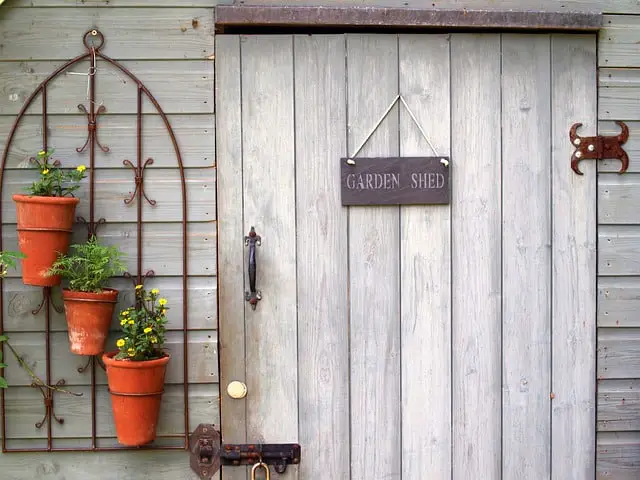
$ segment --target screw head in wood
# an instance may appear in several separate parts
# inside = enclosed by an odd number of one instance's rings
[[[591,153],[592,152],[595,150],[595,146],[592,144],[591,143],[588,147],[588,149]]]
[[[573,143],[577,146],[580,145],[581,141],[581,139],[580,138],[576,138]]]
[[[243,382],[237,381],[233,381],[229,383],[227,388],[227,392],[231,398],[237,399],[241,399],[245,397],[247,393],[247,386]]]
[[[582,156],[582,152],[578,151],[575,154],[575,155],[577,158],[581,158]]]

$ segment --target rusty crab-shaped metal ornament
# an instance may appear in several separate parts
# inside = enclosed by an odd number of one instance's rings
[[[578,166],[579,160],[592,159],[598,160],[609,159],[618,159],[622,162],[621,167],[618,173],[623,173],[628,169],[629,159],[627,153],[623,150],[622,145],[628,140],[629,132],[627,125],[623,122],[618,121],[614,122],[622,128],[621,133],[616,136],[605,136],[581,137],[576,133],[578,128],[583,124],[577,123],[572,126],[570,130],[570,139],[572,144],[576,149],[573,153],[571,159],[571,167],[574,172],[579,175],[583,175]]]

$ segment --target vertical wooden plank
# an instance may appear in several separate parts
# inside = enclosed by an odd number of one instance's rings
[[[340,172],[336,161],[346,155],[346,116],[345,37],[341,35],[329,36],[295,36],[295,91],[296,181],[298,316],[298,350],[305,353],[299,356],[298,367],[301,374],[299,378],[300,440],[307,460],[300,465],[300,478],[349,478],[349,450],[346,446],[349,436],[349,354],[348,331],[347,212],[341,205]]]
[[[402,430],[402,478],[449,478],[451,470],[451,286],[450,269],[451,263],[450,206],[407,206],[400,209],[401,298]],[[400,35],[399,42],[400,91],[439,155],[448,155],[450,151],[450,98],[449,35]],[[400,110],[400,150],[402,156],[430,156],[434,154],[405,109]],[[425,409],[425,398],[430,405]]]
[[[246,351],[248,395],[247,408],[247,440],[253,442],[285,443],[298,441],[298,412],[296,286],[296,256],[294,130],[293,38],[289,36],[248,36],[241,38],[242,58],[242,80],[244,207],[245,234],[253,225],[262,239],[262,245],[257,248],[257,289],[262,290],[262,299],[253,311],[245,301],[247,343]]]
[[[502,443],[503,455],[502,478],[541,480],[550,477],[550,389],[551,361],[550,331],[551,315],[550,278],[551,273],[550,138],[551,119],[550,104],[550,36],[514,34],[502,36],[502,142],[503,166],[502,181],[503,297],[502,368],[503,376]]]
[[[399,272],[399,207],[351,207],[349,211],[349,231],[350,307],[351,389],[352,467],[351,478],[359,479],[370,477],[396,479],[401,477],[400,325]],[[348,118],[349,132],[348,138],[349,154],[353,153],[398,93],[397,35],[355,35],[347,37]],[[361,156],[398,155],[398,113],[394,109],[363,149]]]
[[[593,478],[595,471],[595,377],[596,321],[596,194],[597,183],[595,162],[581,162],[580,167],[584,175],[579,177],[568,166],[573,149],[567,135],[574,122],[583,122],[582,133],[596,134],[596,35],[552,35],[552,118],[553,122],[552,179],[553,230],[552,245],[553,265],[552,288],[552,389],[554,397],[552,403],[552,478],[559,480],[574,478]]]
[[[241,65],[240,40],[239,36],[216,36],[216,146],[218,230],[218,288],[221,421],[223,439],[227,443],[246,443],[246,399],[232,399],[226,392],[227,385],[233,381],[245,382],[245,332],[244,303],[241,289],[244,283],[244,272],[242,192],[242,126],[240,69]],[[224,478],[233,480],[246,479],[246,470],[237,468],[224,468]]]
[[[471,478],[500,479],[501,471],[501,196],[501,191],[500,42],[500,35],[482,34],[459,34],[451,37],[452,151],[452,308],[453,376],[453,478],[463,480]]]

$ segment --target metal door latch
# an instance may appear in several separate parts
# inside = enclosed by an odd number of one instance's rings
[[[583,175],[578,166],[579,160],[592,159],[598,160],[609,159],[619,159],[622,163],[619,173],[623,173],[628,169],[629,159],[627,153],[623,150],[622,145],[628,140],[629,132],[627,125],[623,122],[617,120],[615,123],[621,127],[622,131],[616,136],[604,136],[580,137],[577,133],[577,129],[583,124],[579,123],[572,125],[569,136],[572,144],[576,149],[573,153],[571,159],[571,167],[574,172],[579,175]]]
[[[299,444],[222,444],[220,431],[211,424],[200,424],[190,436],[190,464],[193,471],[202,479],[211,479],[221,466],[253,465],[260,463],[272,466],[277,473],[284,473],[289,464],[299,464],[301,456],[301,448]]]

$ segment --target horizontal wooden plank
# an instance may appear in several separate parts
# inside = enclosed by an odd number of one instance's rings
[[[76,9],[71,16],[68,9],[52,8],[27,9],[3,7],[0,34],[0,60],[65,60],[86,52],[82,42],[82,34],[93,27],[99,29],[105,37],[104,53],[112,58],[123,59],[202,59],[213,55],[213,8],[118,8]]]
[[[629,167],[626,173],[636,173],[640,172],[640,145],[640,122],[634,121],[625,122],[629,129],[629,138],[623,146],[623,148],[630,158]],[[598,134],[610,136],[619,134],[621,130],[613,121],[599,121]],[[618,172],[621,166],[621,161],[613,159],[598,161],[598,170],[601,172]],[[586,135],[592,135],[596,132],[587,132]]]
[[[573,30],[594,31],[602,26],[602,15],[592,12],[567,12],[536,10],[506,10],[496,11],[466,8],[446,9],[426,9],[422,8],[375,6],[365,6],[355,9],[345,5],[333,6],[302,6],[293,4],[268,7],[244,4],[233,6],[219,6],[216,10],[216,27],[289,26],[311,28],[318,26],[323,27],[413,27],[434,28],[515,29]]]
[[[79,8],[88,7],[149,7],[149,0],[12,0],[10,4],[13,7],[75,7]],[[233,4],[235,0],[153,0],[153,7],[210,7],[221,4]]]
[[[169,115],[168,118],[176,137],[184,166],[188,168],[213,167],[215,162],[215,119],[213,115]],[[98,139],[110,151],[106,153],[96,147],[95,168],[118,168],[122,166],[122,160],[135,154],[137,146],[136,115],[107,115],[98,119]],[[55,149],[54,157],[62,159],[71,166],[88,162],[88,155],[86,151],[80,154],[75,151],[85,143],[87,136],[87,128],[86,117],[78,115],[56,115],[48,117],[48,142],[50,147]],[[151,157],[154,161],[153,167],[174,168],[178,166],[176,154],[164,123],[159,115],[144,115],[143,120],[142,151],[145,158]],[[8,154],[6,168],[11,169],[24,165],[39,149],[42,144],[42,121],[40,116],[25,116],[21,122]],[[0,152],[4,151],[10,128],[15,120],[14,116],[0,116]]]
[[[183,272],[183,240],[182,225],[178,223],[151,223],[143,225],[143,237],[142,272],[153,270],[157,276],[180,276]],[[196,276],[211,276],[216,274],[216,222],[190,223],[187,230],[188,246],[188,274]],[[116,245],[125,253],[129,272],[133,275],[137,275],[137,224],[116,224],[104,224],[97,232],[105,244]],[[18,249],[15,227],[5,224],[3,231],[3,249],[13,251]],[[76,224],[72,238],[73,243],[86,241],[86,229]],[[17,277],[21,275],[21,269],[19,264],[17,270],[9,270],[9,277]]]
[[[600,277],[598,280],[598,327],[640,327],[640,315],[637,314],[640,310],[640,277]]]
[[[184,61],[134,61],[122,62],[127,69],[142,81],[159,103],[165,113],[213,113],[213,62],[209,60],[188,60]],[[20,62],[0,62],[0,115],[17,115],[32,92],[52,73],[65,62],[58,61],[24,61]],[[104,105],[107,114],[137,113],[137,84],[122,72],[106,62],[98,60],[96,79],[96,105]],[[87,89],[89,62],[83,61],[71,67],[60,75],[47,86],[47,111],[52,114],[67,114],[78,113],[78,104],[84,104],[88,109]],[[156,109],[148,99],[144,97],[142,113],[156,113]],[[42,109],[40,95],[27,112],[38,115]]]
[[[599,432],[597,438],[597,480],[637,480],[640,476],[640,432]]]
[[[640,118],[640,100],[638,97],[640,93],[640,70],[624,68],[620,69],[603,68],[599,70],[599,109],[598,114],[600,120],[636,120]],[[640,25],[637,33],[640,35]]]
[[[597,354],[598,358],[597,367],[597,375],[598,379],[622,379],[637,378],[640,370],[640,329],[636,328],[598,328],[598,343]]]
[[[640,33],[640,17],[632,15],[606,15],[604,18],[604,28],[599,32],[598,51],[598,62],[600,67],[636,67],[640,66],[640,45],[638,42],[638,37]]]
[[[218,381],[217,355],[217,335],[215,331],[188,331],[188,383],[214,383]],[[55,332],[50,335],[51,355],[51,373],[53,383],[63,378],[67,385],[87,385],[91,383],[89,371],[82,373],[77,370],[88,362],[86,357],[74,355],[70,352],[68,338],[66,332]],[[34,372],[44,379],[46,365],[44,343],[44,333],[8,333],[11,344]],[[184,363],[183,338],[182,332],[172,331],[167,333],[165,345],[172,357],[167,369],[166,382],[181,384],[184,378],[183,367]],[[22,370],[13,356],[7,350],[5,377],[11,386],[28,386],[32,379]],[[106,346],[106,350],[115,350],[115,340],[122,335],[118,332],[112,332]],[[96,379],[99,384],[106,384],[106,378],[101,369]]]
[[[28,387],[10,387],[6,393],[7,438],[39,438],[46,437],[47,428],[36,429],[35,423],[42,420],[44,409],[42,397],[38,390]],[[64,418],[64,424],[52,423],[52,432],[54,437],[65,438],[74,438],[91,436],[91,388],[86,386],[74,388],[76,392],[83,393],[83,397],[77,397],[64,394],[56,394],[54,401],[56,416]],[[200,423],[219,423],[218,384],[204,384],[189,386],[189,418],[192,431]],[[182,385],[165,385],[157,431],[158,435],[180,434],[184,432],[184,391]],[[110,399],[106,385],[96,387],[96,403],[97,435],[101,437],[115,437],[115,432],[113,424]]]
[[[612,173],[603,173],[598,176],[598,220],[599,224],[640,224],[640,210],[636,207],[640,201],[640,175],[631,173],[623,175]]]
[[[640,430],[640,379],[631,379],[627,380],[599,380],[598,388],[597,427],[599,431],[633,431]]]
[[[95,219],[104,218],[109,222],[137,222],[137,199],[127,205],[123,202],[129,198],[135,190],[135,175],[133,169],[123,166],[123,168],[99,170],[95,171],[94,205]],[[183,218],[183,202],[180,170],[176,169],[162,169],[151,166],[144,170],[144,191],[149,199],[156,201],[154,206],[143,198],[142,218],[144,222],[181,222]],[[187,195],[188,221],[195,222],[215,220],[215,201],[216,195],[215,178],[216,168],[201,168],[185,170],[185,179]],[[28,168],[8,171],[4,176],[2,188],[2,221],[6,224],[16,223],[16,208],[11,196],[15,194],[26,193],[26,188],[40,176],[35,169]],[[82,181],[80,189],[74,195],[81,200],[76,209],[76,215],[89,219],[89,176]]]
[[[636,226],[610,225],[604,225],[598,228],[598,274],[602,276],[618,276],[637,275],[640,270],[640,227]]]
[[[36,315],[31,314],[39,305],[42,299],[42,291],[38,288],[24,285],[19,278],[4,279],[3,286],[4,291],[3,318],[5,332],[44,331],[44,309]],[[217,328],[217,286],[215,277],[190,277],[187,282],[188,296],[188,328],[192,330],[213,330]],[[167,326],[168,330],[183,329],[183,293],[181,277],[155,277],[147,280],[145,284],[148,288],[159,288],[162,296],[168,299],[170,308],[167,313]],[[116,313],[134,304],[134,297],[132,280],[123,278],[114,278],[109,284],[119,291]],[[51,309],[51,331],[66,331],[65,316]],[[55,305],[62,306],[59,289],[53,289],[53,300]],[[117,330],[119,326],[117,316],[114,315],[112,329]]]
[[[2,456],[2,467],[7,479],[16,480],[31,480],[39,478],[52,478],[68,480],[84,480],[96,478],[104,478],[106,471],[113,479],[130,480],[157,480],[159,467],[167,478],[185,480],[198,480],[199,478],[190,468],[189,463],[185,461],[185,451],[131,450],[125,451],[93,453],[59,452],[49,455],[26,453],[10,453]],[[220,471],[211,478],[215,480],[220,480]]]

